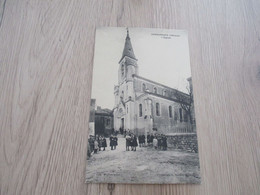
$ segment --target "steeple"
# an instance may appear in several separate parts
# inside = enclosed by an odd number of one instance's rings
[[[129,34],[129,31],[127,27],[127,35],[125,40],[125,44],[123,52],[122,57],[120,60],[120,61],[126,56],[133,59],[137,60],[134,54],[134,53],[131,42]]]

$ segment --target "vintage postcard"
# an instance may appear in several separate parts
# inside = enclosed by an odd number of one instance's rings
[[[193,89],[190,65],[188,38],[187,32],[183,30],[134,28],[97,28],[96,33],[93,76],[89,125],[89,132],[86,175],[86,183],[135,183],[146,184],[200,183],[200,172],[193,93]]]

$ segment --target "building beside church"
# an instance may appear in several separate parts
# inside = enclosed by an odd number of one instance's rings
[[[138,135],[140,134],[155,133],[162,133],[164,134],[182,132],[194,132],[195,130],[194,115],[193,107],[191,104],[191,96],[175,89],[143,77],[139,75],[138,68],[139,66],[138,61],[134,53],[128,30],[126,36],[124,48],[122,56],[119,62],[118,77],[118,84],[114,88],[115,105],[113,110],[114,120],[114,128],[117,132],[121,129],[132,132]],[[190,83],[190,89],[192,89],[191,78],[187,78],[187,83]],[[188,107],[190,109],[183,109]]]
[[[114,123],[113,116],[113,111],[109,109],[105,108],[102,108],[99,106],[98,105],[96,109],[96,99],[91,99],[90,113],[89,122],[89,135],[95,136],[96,135],[100,136],[100,135],[108,137],[109,136],[114,132],[114,128],[113,121]]]
[[[95,135],[100,135],[108,137],[109,136],[113,133],[113,114],[112,110],[108,109],[103,109],[99,106],[97,106],[97,109],[95,111]]]

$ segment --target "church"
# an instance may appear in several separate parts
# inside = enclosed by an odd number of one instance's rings
[[[190,95],[143,77],[139,75],[138,69],[139,65],[132,46],[128,28],[122,56],[119,62],[118,77],[118,84],[114,86],[114,91],[115,103],[113,111],[114,119],[114,130],[118,131],[122,130],[131,132],[137,135],[150,133],[151,134],[158,133],[167,134],[185,132],[195,132],[195,121],[193,108],[195,107],[190,103],[191,97]],[[191,78],[187,78],[189,84],[191,90]]]

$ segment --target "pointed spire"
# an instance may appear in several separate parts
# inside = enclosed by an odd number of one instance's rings
[[[130,38],[129,33],[128,27],[127,29],[127,35],[125,40],[125,44],[121,60],[120,61],[126,56],[128,57],[136,60],[136,58],[134,54]]]

